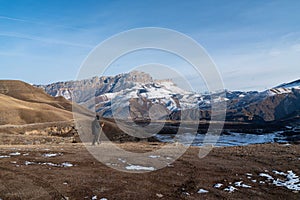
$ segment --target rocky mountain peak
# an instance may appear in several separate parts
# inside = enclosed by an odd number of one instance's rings
[[[147,83],[153,82],[153,79],[150,74],[144,72],[133,70],[135,71],[128,72],[130,73],[123,74],[121,75],[125,80],[126,81],[130,82]]]

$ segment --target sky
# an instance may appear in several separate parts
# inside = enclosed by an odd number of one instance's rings
[[[175,1],[164,0],[122,1],[88,0],[83,1],[55,0],[0,0],[0,79],[16,79],[35,84],[43,84],[76,79],[81,65],[88,55],[98,44],[118,33],[136,28],[149,27],[159,27],[171,29],[183,33],[195,40],[204,48],[216,65],[223,79],[225,88],[232,90],[263,90],[283,83],[299,79],[300,71],[300,1],[291,1],[238,0],[224,1],[220,0],[204,1],[199,0],[191,1]],[[114,75],[151,61],[159,62],[159,58],[167,60],[169,64],[185,70],[185,66],[180,66],[181,62],[174,58],[155,52],[148,51],[119,61],[107,74]],[[121,69],[115,66],[128,66]],[[153,58],[149,60],[149,56]]]

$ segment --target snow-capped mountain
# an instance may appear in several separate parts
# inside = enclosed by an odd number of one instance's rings
[[[133,115],[135,119],[140,119],[140,120],[149,118],[149,109],[154,105],[162,105],[160,112],[163,110],[165,113],[165,115],[160,117],[165,118],[173,112],[178,112],[183,109],[190,109],[194,108],[198,106],[200,102],[204,103],[203,99],[201,99],[201,96],[191,92],[185,91],[176,86],[173,82],[169,81],[159,81],[145,84],[141,83],[135,83],[133,87],[118,91],[106,93],[98,96],[96,102],[96,111],[106,117],[110,117],[114,114],[115,118],[117,113],[129,114],[124,111],[130,110],[131,115]],[[126,116],[122,116],[123,119]],[[111,112],[116,111],[113,113]]]
[[[61,82],[43,86],[37,86],[44,88],[46,92],[53,96],[63,96],[67,99],[72,100],[92,110],[96,110],[100,114],[105,117],[128,116],[141,120],[150,118],[152,108],[159,106],[159,110],[156,109],[157,119],[168,119],[175,120],[179,119],[182,110],[191,110],[185,119],[194,119],[196,115],[201,119],[210,119],[211,100],[211,95],[207,94],[198,94],[184,90],[178,87],[170,80],[155,80],[148,74],[142,72],[135,71],[115,76],[95,77],[91,79],[79,81]],[[266,122],[278,120],[283,120],[294,116],[298,116],[300,112],[300,80],[289,83],[286,83],[262,92],[253,91],[249,92],[235,91],[225,91],[225,96],[213,99],[214,102],[222,101],[227,103],[227,114],[226,119],[229,121]],[[213,95],[218,97],[218,94]]]
[[[242,118],[246,121],[262,121],[266,122],[279,120],[283,120],[294,116],[298,117],[300,113],[300,90],[299,86],[300,80],[294,82],[282,84],[276,87],[260,92],[250,92],[242,98],[238,99],[234,99],[228,104],[227,109],[227,118],[234,120],[242,120]]]
[[[108,93],[116,92],[124,90],[128,88],[132,88],[138,83],[149,83],[153,82],[152,77],[148,74],[141,72],[134,71],[126,74],[121,74],[114,76],[110,76],[94,77],[90,79],[75,81],[60,82],[54,83],[47,85],[36,85],[36,87],[42,88],[49,94],[55,97],[62,96],[69,100],[75,100],[73,99],[75,96],[77,103],[82,103],[87,101],[96,96],[99,96]]]
[[[300,89],[300,79],[289,83],[285,83],[277,86],[266,91],[264,91],[268,94],[266,95],[274,96],[272,95],[285,94],[291,93],[296,89]]]
[[[279,88],[294,89],[292,88],[296,89],[300,89],[300,78],[299,80],[295,80],[295,81],[289,83],[285,83],[280,85],[274,88]]]

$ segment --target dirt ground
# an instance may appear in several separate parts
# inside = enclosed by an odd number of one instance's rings
[[[269,144],[253,145],[242,147],[223,147],[215,148],[205,157],[200,160],[198,156],[199,148],[191,147],[184,155],[163,169],[146,173],[127,173],[115,170],[98,161],[88,152],[83,144],[57,144],[55,145],[0,145],[0,199],[106,199],[110,200],[115,199],[300,199],[299,186],[296,175],[300,175],[300,145]],[[124,143],[119,145],[122,148],[134,151],[147,151],[159,148],[164,144],[154,143]],[[287,186],[276,186],[273,181],[278,179],[287,181]],[[110,151],[110,144],[101,144],[105,151]],[[288,174],[291,169],[295,177],[281,175]],[[119,162],[110,164],[125,164],[120,156]],[[232,187],[237,188],[232,192],[226,191]],[[273,178],[267,178],[268,174]]]

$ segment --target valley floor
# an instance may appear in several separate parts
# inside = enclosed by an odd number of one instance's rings
[[[274,144],[263,144],[238,147],[221,147],[215,148],[204,158],[198,159],[199,148],[191,147],[183,156],[167,167],[154,172],[136,174],[117,171],[99,162],[88,152],[83,144],[73,144],[67,143],[52,145],[0,145],[0,199],[104,199],[223,199],[300,199],[300,185],[299,181],[300,169],[300,145]],[[147,151],[162,147],[160,143],[124,143],[118,145],[125,149],[135,151]],[[121,156],[120,158],[110,164],[120,165],[124,164]],[[105,151],[110,151],[110,144],[101,144]],[[115,155],[117,159],[119,155]]]

